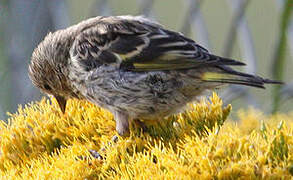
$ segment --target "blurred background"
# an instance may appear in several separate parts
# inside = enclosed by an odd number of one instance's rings
[[[41,99],[43,95],[34,87],[29,79],[27,70],[31,55],[33,50],[48,32],[72,25],[90,17],[102,15],[142,15],[158,21],[167,28],[183,33],[211,51],[215,54],[240,60],[248,65],[241,70],[265,77],[284,81],[287,85],[281,86],[266,85],[266,90],[236,86],[230,86],[218,91],[225,103],[232,103],[234,113],[238,108],[245,108],[252,106],[268,113],[279,111],[287,112],[293,110],[293,104],[292,100],[293,94],[293,20],[292,16],[293,0],[259,0],[255,1],[245,0],[128,0],[89,0],[85,1],[75,0],[38,0],[33,1],[17,0],[0,0],[0,119],[6,119],[6,112],[15,112],[18,105]]]

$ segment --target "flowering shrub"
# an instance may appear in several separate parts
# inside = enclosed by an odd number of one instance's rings
[[[147,124],[147,129],[144,133],[138,128],[132,128],[130,137],[126,138],[119,137],[118,142],[113,142],[112,137],[116,134],[113,116],[108,112],[86,101],[70,100],[67,105],[66,114],[61,114],[55,99],[48,100],[44,99],[38,102],[19,108],[17,113],[11,115],[6,125],[3,121],[0,125],[0,179],[96,179],[101,178],[124,179],[217,179],[255,179],[268,178],[277,179],[281,178],[288,179],[292,178],[293,170],[293,114],[280,114],[272,116],[266,116],[253,109],[239,112],[239,121],[225,121],[231,110],[231,106],[223,107],[222,100],[214,93],[209,99],[203,99],[198,103],[190,106],[186,112],[164,119],[156,123]],[[100,153],[103,158],[94,158],[88,150],[94,150]]]

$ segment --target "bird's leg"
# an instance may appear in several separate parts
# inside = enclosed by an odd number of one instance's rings
[[[120,136],[125,137],[129,136],[129,125],[130,127],[129,117],[126,113],[116,112],[114,114],[114,118],[116,122],[116,130]],[[144,132],[148,131],[146,126],[143,122],[138,119],[134,119],[134,121],[133,122],[135,126],[141,129]],[[89,150],[90,154],[95,158],[101,160],[105,158],[98,152],[94,150]],[[110,145],[112,141],[114,144],[118,142],[118,138],[115,134],[112,138],[111,142],[109,142]],[[101,151],[105,151],[105,148],[103,148],[99,150]]]
[[[125,113],[120,112],[116,112],[115,111],[114,116],[116,123],[116,130],[120,136],[124,136],[124,137],[129,135],[129,116]]]
[[[119,111],[112,113],[114,114],[114,118],[116,122],[116,130],[120,136],[121,136],[125,137],[129,135],[129,117],[126,113],[118,112]],[[103,156],[98,152],[94,150],[89,150],[89,151],[92,156],[93,157],[97,159],[103,159]],[[118,139],[118,138],[116,135],[112,137],[112,142],[117,143]],[[103,148],[99,151],[104,151],[105,149]],[[108,143],[111,144],[111,142]]]
[[[127,114],[119,112],[115,112],[114,115],[114,116],[116,123],[116,129],[120,136],[121,136],[125,137],[129,135],[129,125],[130,127],[128,116]],[[135,126],[141,129],[144,132],[148,131],[146,126],[143,122],[138,119],[134,119],[134,121],[133,122]],[[94,150],[89,150],[91,156],[97,159],[103,160],[104,158],[100,153]],[[112,141],[114,144],[118,142],[118,138],[115,134],[112,138],[111,142],[109,142],[110,145]],[[103,148],[99,150],[101,151],[105,151],[105,148]]]

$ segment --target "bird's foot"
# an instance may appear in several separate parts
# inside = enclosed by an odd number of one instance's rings
[[[91,149],[90,148],[89,152],[93,158],[101,160],[103,160],[106,158],[101,155],[102,154],[104,154],[101,152],[105,152],[106,151],[105,147],[102,147],[99,151],[99,152],[95,150]],[[145,124],[141,121],[137,119],[134,120],[134,125],[142,130],[143,133],[147,131],[147,128]],[[117,135],[114,135],[111,139],[110,143],[109,141],[108,144],[110,146],[116,144],[118,141],[119,140]],[[123,134],[122,137],[126,137],[130,135],[129,130],[128,133],[121,133]],[[85,159],[89,157],[87,157],[80,157],[80,159]],[[99,153],[100,151],[101,153]]]
[[[92,157],[99,160],[103,160],[105,159],[98,151],[91,149],[88,150],[91,156]],[[112,145],[114,143],[115,145],[118,141],[118,137],[119,136],[115,135],[111,138],[111,142],[108,142],[108,145]],[[84,160],[89,159],[89,156],[78,156],[78,159]],[[106,151],[105,147],[104,147],[100,149],[100,152],[104,152]]]
[[[103,160],[104,159],[102,155],[99,155],[101,154],[96,151],[91,149],[89,151],[92,157],[99,160]]]

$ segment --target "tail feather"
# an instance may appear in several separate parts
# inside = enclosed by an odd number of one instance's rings
[[[205,80],[203,81],[212,82],[226,84],[231,84],[244,85],[258,88],[262,88],[265,89],[264,84],[262,83],[255,83],[244,80],[227,79],[211,79],[209,80]]]
[[[225,66],[219,66],[217,67],[223,71],[217,72],[209,72],[203,73],[202,77],[201,77],[203,81],[220,83],[234,84],[244,85],[254,87],[261,88],[265,88],[264,85],[267,84],[283,84],[282,82],[268,79],[265,79],[261,77],[250,74],[240,72],[236,71],[229,67]]]
[[[285,84],[283,82],[274,80],[267,79],[263,79],[265,84]]]

